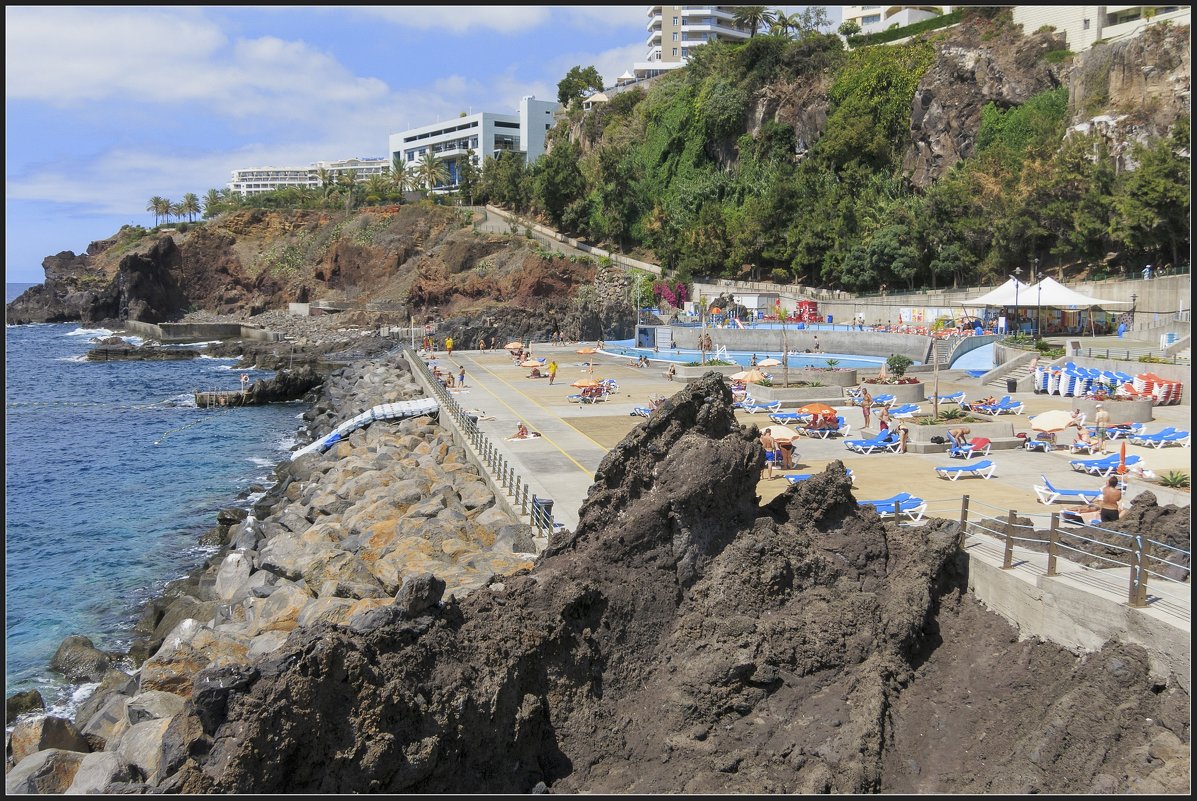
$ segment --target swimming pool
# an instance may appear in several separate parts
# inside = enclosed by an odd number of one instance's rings
[[[671,349],[654,352],[652,348],[635,347],[632,339],[605,342],[603,354],[636,359],[643,355],[653,362],[667,362],[682,363],[699,362],[702,357],[701,351],[690,349]],[[788,367],[829,367],[828,361],[832,359],[837,361],[836,367],[867,369],[879,369],[886,359],[882,357],[833,353],[798,353],[791,351],[788,360]],[[716,355],[709,351],[705,354],[708,360],[715,358],[724,358],[746,368],[750,366],[754,355],[758,363],[769,358],[781,360],[781,352],[746,352],[730,351]],[[765,370],[782,369],[778,366]]]

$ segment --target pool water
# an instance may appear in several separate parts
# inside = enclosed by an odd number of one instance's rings
[[[651,361],[681,363],[700,362],[703,354],[699,350],[687,349],[670,349],[654,352],[652,348],[635,347],[632,339],[606,342],[603,352],[609,355],[627,357],[635,360],[644,355]],[[829,360],[837,360],[835,367],[873,369],[879,369],[885,361],[884,357],[834,353],[796,353],[791,350],[788,361],[788,367],[829,367]],[[771,358],[781,360],[781,353],[764,351],[748,352],[730,351],[716,355],[709,351],[705,354],[708,360],[715,358],[725,359],[744,367],[750,366],[754,355],[758,362]],[[767,372],[782,367],[778,366],[761,368]]]

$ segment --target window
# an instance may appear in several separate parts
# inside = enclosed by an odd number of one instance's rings
[[[880,22],[881,17],[878,13],[874,15],[870,15],[862,17],[862,25],[866,25]]]
[[[547,123],[545,125],[545,130],[547,131],[551,129],[551,124]]]
[[[1083,22],[1083,30],[1089,30],[1090,28],[1090,19],[1084,19]]]
[[[687,59],[688,55],[688,48],[682,48],[682,57]]]
[[[678,48],[674,47],[673,49],[672,47],[672,55],[677,57],[678,53]]]
[[[672,41],[676,41],[675,42],[679,40],[679,33],[675,31],[675,32],[672,33]]]
[[[676,27],[677,26],[679,25],[679,18],[675,15],[672,19],[672,25]]]

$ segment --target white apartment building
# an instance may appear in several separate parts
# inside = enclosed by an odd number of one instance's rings
[[[526,96],[521,101],[517,114],[481,112],[407,130],[389,135],[389,149],[393,158],[400,159],[404,164],[415,165],[429,151],[442,160],[449,178],[440,188],[451,189],[459,184],[459,164],[470,148],[474,151],[479,167],[485,158],[502,151],[521,151],[529,165],[545,152],[545,139],[553,124],[558,102],[538,100],[533,96]]]
[[[1134,35],[1144,27],[1166,21],[1183,25],[1191,25],[1191,6],[1140,6],[1121,5],[1111,6],[1013,6],[1013,22],[1021,25],[1025,34],[1033,33],[1047,24],[1065,35],[1068,49],[1074,52],[1081,52],[1090,48],[1099,40],[1112,40]]]
[[[692,48],[714,41],[743,41],[750,38],[750,32],[734,23],[734,6],[649,6],[648,11],[648,52],[645,61],[634,63],[633,78],[640,79],[651,77],[682,66],[687,62]]]
[[[243,196],[265,192],[286,187],[306,187],[317,188],[321,186],[321,169],[330,181],[337,181],[341,175],[352,170],[355,174],[357,182],[366,182],[372,175],[386,174],[389,170],[391,160],[380,157],[363,157],[334,161],[318,161],[306,167],[263,167],[232,170],[232,179],[228,185],[230,190]]]
[[[872,34],[882,32],[894,27],[903,27],[952,12],[953,6],[899,6],[868,5],[864,6],[841,6],[841,18],[843,22],[854,21],[860,26],[862,34]]]

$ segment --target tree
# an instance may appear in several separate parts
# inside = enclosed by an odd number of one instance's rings
[[[194,216],[200,213],[201,209],[200,202],[198,196],[194,193],[189,192],[184,195],[179,207],[181,214],[187,216],[189,222],[194,220]]]
[[[604,89],[602,77],[593,64],[583,69],[579,64],[569,70],[565,76],[558,84],[558,102],[564,107],[576,98],[586,97],[596,92],[600,92]]]
[[[1188,253],[1191,244],[1190,211],[1191,175],[1187,157],[1181,157],[1178,153],[1188,154],[1190,145],[1190,126],[1187,119],[1180,118],[1169,137],[1161,139],[1149,146],[1136,145],[1133,151],[1138,167],[1124,176],[1114,195],[1117,213],[1113,226],[1115,233],[1133,249],[1147,258],[1171,257],[1173,265],[1180,265],[1182,254]]]
[[[774,20],[774,13],[765,6],[734,6],[733,19],[735,26],[748,30],[750,34],[750,38],[754,37],[758,30],[763,26],[769,25]]]
[[[159,218],[163,212],[164,204],[168,206],[168,202],[160,196],[154,196],[147,202],[146,211],[154,213],[154,225],[156,228],[159,223]]]
[[[854,20],[845,20],[838,28],[838,33],[846,38],[857,35],[862,31],[861,26]]]
[[[822,6],[808,6],[796,15],[796,28],[799,34],[798,39],[805,39],[811,36],[822,34],[824,29],[830,27],[831,21],[827,14],[826,8]]]
[[[417,176],[427,190],[431,190],[439,184],[443,184],[448,178],[448,172],[443,163],[431,150],[427,148],[417,165]]]
[[[578,166],[581,155],[576,145],[566,138],[555,145],[549,153],[537,162],[535,169],[534,186],[535,196],[539,205],[549,216],[556,228],[562,227],[565,210],[570,203],[585,192],[585,181]]]
[[[357,169],[348,169],[343,171],[338,175],[337,182],[340,189],[345,193],[346,201],[346,216],[350,213],[354,203],[356,191],[357,173]]]
[[[206,220],[214,217],[222,211],[222,200],[219,191],[214,188],[210,188],[205,195],[203,202],[203,215]]]
[[[481,175],[481,170],[476,161],[477,157],[475,151],[471,148],[462,156],[458,158],[457,163],[458,184],[460,192],[469,199],[469,204],[474,206],[474,198],[479,186]]]
[[[800,22],[798,14],[788,15],[781,10],[775,11],[775,16],[770,25],[769,30],[770,34],[789,38],[792,32],[798,30]]]
[[[385,197],[389,182],[388,178],[385,174],[375,173],[369,176],[365,185],[365,189],[367,196],[367,201],[376,203],[382,201]]]
[[[393,158],[390,174],[390,179],[392,184],[401,194],[416,188],[418,182],[414,166],[408,164],[403,161],[401,155],[396,154]]]

